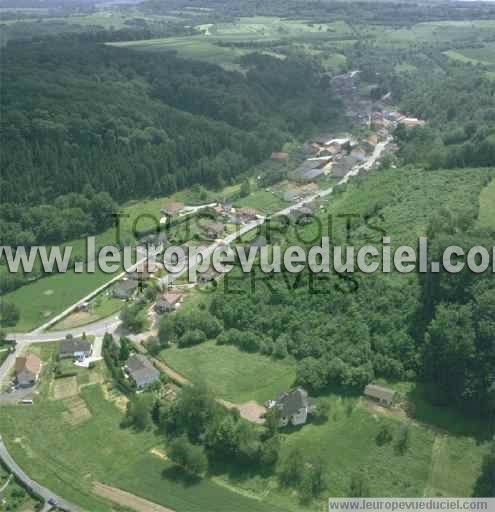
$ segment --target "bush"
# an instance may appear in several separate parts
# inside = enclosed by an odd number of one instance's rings
[[[207,338],[205,333],[201,330],[197,329],[187,331],[179,338],[178,343],[179,347],[185,347],[197,345],[204,342]]]
[[[171,460],[180,466],[189,473],[199,476],[205,473],[208,467],[208,461],[203,448],[190,443],[184,435],[174,440],[169,446],[167,452]]]
[[[392,441],[393,437],[390,426],[386,424],[382,425],[376,437],[376,444],[379,446],[390,443]]]

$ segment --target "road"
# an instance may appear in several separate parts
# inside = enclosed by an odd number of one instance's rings
[[[79,337],[83,333],[96,336],[103,336],[106,332],[113,333],[117,330],[121,323],[117,314],[85,326],[68,330],[52,332],[42,332],[76,309],[78,305],[89,300],[115,282],[124,277],[126,273],[122,272],[101,286],[48,322],[29,333],[19,333],[9,334],[7,337],[16,341],[16,350],[6,360],[0,368],[0,384],[8,375],[14,364],[16,357],[28,346],[34,342],[46,342],[62,340],[69,334]],[[13,473],[27,486],[42,497],[46,502],[51,498],[57,501],[59,508],[69,511],[79,511],[76,506],[55,495],[29,478],[15,462],[8,452],[0,436],[0,457]],[[377,145],[373,153],[366,162],[355,167],[340,180],[337,185],[345,184],[353,177],[364,171],[369,171],[381,155],[386,145],[392,140],[391,136],[387,140]],[[265,222],[266,218],[260,218],[241,227],[241,229],[222,240],[218,240],[203,251],[204,256],[210,256],[218,246],[232,244],[236,239],[261,225]],[[293,210],[298,209],[315,200],[332,194],[336,187],[331,187],[277,212],[273,216],[289,215]],[[198,264],[192,260],[180,273],[169,275],[161,281],[163,285],[171,284]],[[137,261],[134,268],[146,261],[147,255]],[[49,506],[45,504],[43,511],[50,510]]]
[[[82,327],[62,331],[42,332],[74,310],[77,306],[93,297],[113,283],[124,277],[127,273],[123,272],[92,292],[82,299],[68,308],[59,315],[30,333],[9,333],[8,338],[17,341],[17,350],[28,344],[35,342],[46,342],[64,339],[69,334],[79,337],[83,333],[96,336],[102,336],[107,332],[114,333],[121,324],[117,314],[108,318],[100,320]],[[388,143],[392,142],[392,136],[376,145],[373,153],[365,162],[354,167],[334,186],[314,194],[297,203],[291,205],[277,212],[273,216],[289,215],[294,210],[302,208],[308,203],[320,198],[329,196],[333,193],[336,186],[345,184],[353,177],[364,171],[369,171],[380,157]],[[209,257],[217,247],[230,245],[241,236],[263,224],[266,219],[261,217],[256,220],[246,224],[234,233],[208,246],[201,254],[205,257]],[[169,274],[160,280],[161,285],[165,286],[174,282],[198,265],[195,261],[190,261],[188,265],[180,272],[173,274]],[[135,263],[134,268],[146,261],[145,256]],[[0,383],[2,379],[2,368],[0,368]],[[5,362],[3,366],[9,366]],[[157,254],[160,248],[156,250]]]
[[[28,477],[26,473],[20,468],[10,455],[0,435],[0,458],[10,471],[15,474],[18,479],[28,488],[43,499],[45,502],[44,512],[53,508],[48,503],[49,500],[55,500],[58,508],[65,511],[77,512],[81,509],[75,505],[54,494],[50,491]]]

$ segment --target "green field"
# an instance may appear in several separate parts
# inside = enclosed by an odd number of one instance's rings
[[[295,368],[291,363],[280,362],[258,354],[249,354],[231,346],[219,346],[213,341],[209,341],[198,346],[189,348],[169,348],[160,353],[160,358],[166,363],[192,381],[204,380],[216,395],[227,400],[239,403],[254,400],[261,404],[270,399],[274,399],[281,392],[291,387],[295,379]]]
[[[403,456],[395,451],[395,441],[379,447],[375,440],[382,424],[389,424],[395,439],[404,420],[369,413],[364,402],[332,396],[328,399],[331,405],[330,420],[323,425],[310,425],[287,436],[285,451],[288,447],[300,446],[304,453],[322,456],[328,465],[331,496],[348,496],[349,481],[355,472],[364,471],[372,496],[470,496],[481,467],[481,461],[486,449],[486,445],[479,445],[474,438],[437,433],[429,428],[411,423],[411,447]]]
[[[445,52],[449,57],[464,62],[469,62],[475,64],[483,64],[491,66],[495,65],[495,47],[492,43],[492,45],[487,45],[481,48],[468,48],[460,50],[451,51]]]
[[[495,178],[488,186],[483,189],[480,195],[479,201],[480,203],[480,207],[478,223],[481,229],[488,229],[495,230]]]
[[[102,273],[99,269],[94,273],[81,273],[77,274],[71,271],[63,274],[50,275],[2,296],[5,301],[13,303],[20,309],[20,319],[16,326],[8,330],[20,332],[28,331],[45,322],[111,279],[115,275]],[[168,197],[129,202],[122,207],[122,214],[120,230],[120,240],[129,244],[135,243],[133,232],[133,224],[139,232],[154,228],[160,217],[159,209],[174,201],[181,201],[188,205],[194,205],[212,201],[217,198],[217,194],[206,190],[206,197],[200,200],[200,193],[194,190],[180,192]],[[97,249],[107,245],[116,245],[116,228],[111,228],[96,236],[95,244]],[[85,259],[86,251],[86,238],[66,242],[62,247],[72,246],[72,257],[80,257]],[[100,308],[96,308],[96,313],[101,317],[107,316],[116,310],[114,305],[105,304]],[[229,195],[238,191],[238,185],[227,187],[223,192]],[[149,216],[153,217],[157,221],[151,220]]]
[[[153,448],[164,448],[163,438],[151,431],[140,433],[118,427],[123,413],[110,401],[105,399],[102,386],[98,384],[83,387],[76,398],[91,414],[84,421],[75,425],[67,422],[66,415],[72,399],[54,400],[52,379],[45,368],[42,378],[41,396],[32,407],[12,406],[1,406],[0,421],[0,431],[14,459],[36,480],[87,510],[102,512],[111,512],[112,506],[92,493],[93,482],[98,481],[123,489],[181,512],[268,512],[277,509],[261,501],[250,499],[208,479],[196,483],[184,480],[181,472],[171,464],[150,453]],[[51,343],[35,348],[47,362],[51,359],[54,347]]]
[[[233,22],[199,25],[195,28],[201,33],[193,36],[154,39],[150,40],[108,43],[117,47],[126,47],[142,51],[177,51],[180,56],[185,58],[202,60],[225,67],[227,69],[241,69],[238,63],[238,58],[254,50],[236,47],[232,44],[249,42],[260,43],[265,43],[266,47],[261,53],[274,55],[279,58],[285,58],[285,46],[304,40],[305,44],[312,41],[318,42],[348,40],[352,37],[352,30],[343,20],[330,23],[313,23],[302,20],[286,20],[275,17],[260,17],[245,17]],[[314,54],[323,55],[322,63],[328,70],[337,69],[344,65],[346,61],[343,55],[335,52],[316,50]],[[282,54],[277,50],[282,47]],[[308,54],[309,47],[304,50]]]
[[[487,450],[488,442],[484,440],[482,426],[464,420],[461,415],[448,408],[436,408],[429,405],[407,384],[398,386],[417,406],[417,421],[410,420],[401,415],[385,415],[369,410],[363,400],[331,393],[322,399],[330,403],[330,418],[322,424],[310,424],[298,429],[291,429],[283,434],[282,457],[297,445],[307,457],[321,456],[326,463],[329,486],[325,495],[337,497],[348,496],[350,480],[355,473],[364,472],[372,496],[470,496],[480,471],[483,457]],[[161,358],[190,378],[204,380],[218,396],[235,401],[243,401],[255,398],[259,401],[267,399],[283,386],[287,389],[291,384],[289,378],[275,385],[270,376],[278,374],[277,363],[271,362],[269,367],[259,365],[264,357],[256,354],[246,354],[233,347],[217,346],[211,341],[201,345],[185,349],[169,349],[162,352]],[[290,510],[294,505],[294,496],[279,488],[274,476],[267,479],[254,476],[231,481],[232,485],[240,485],[247,491],[261,495],[269,493],[276,503]],[[411,445],[405,454],[397,454],[396,441],[401,426],[406,423],[410,425]],[[395,441],[380,447],[375,440],[383,424],[389,425]]]
[[[251,207],[257,209],[261,213],[275,212],[288,206],[288,204],[275,195],[272,191],[258,190],[250,194],[249,196],[236,200],[234,204],[235,207]]]

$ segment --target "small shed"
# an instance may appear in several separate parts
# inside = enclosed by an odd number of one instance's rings
[[[364,395],[368,398],[377,402],[381,405],[388,407],[391,407],[396,396],[396,392],[388,388],[377,385],[370,384],[366,386],[364,391]]]

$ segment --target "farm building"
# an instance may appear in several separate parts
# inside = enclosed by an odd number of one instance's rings
[[[93,349],[93,344],[89,341],[82,338],[74,338],[68,336],[61,344],[59,350],[59,358],[72,358],[78,361],[82,361],[87,358],[91,356]]]
[[[132,381],[135,383],[137,389],[141,390],[160,379],[160,373],[146,357],[140,354],[134,354],[128,359],[126,369],[127,373]]]
[[[35,355],[29,352],[26,356],[18,357],[15,362],[15,376],[18,386],[25,388],[34,385],[38,379],[41,369],[41,360]]]
[[[370,384],[366,386],[364,391],[364,395],[368,398],[377,402],[381,405],[388,407],[392,406],[396,393],[396,392],[388,388],[376,385]]]
[[[303,388],[299,387],[297,388],[283,393],[274,401],[267,403],[268,408],[277,407],[280,412],[280,426],[287,426],[289,423],[295,426],[305,424],[308,416],[312,411],[313,407],[307,392]]]

